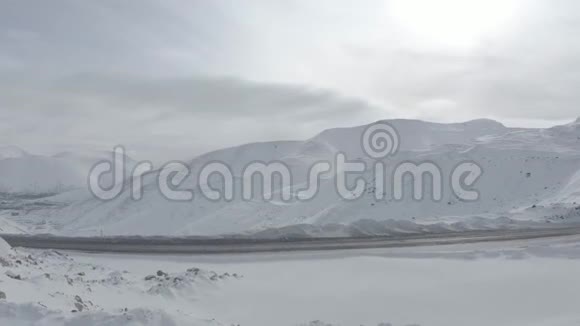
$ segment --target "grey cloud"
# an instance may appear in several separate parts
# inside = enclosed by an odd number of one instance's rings
[[[0,87],[8,91],[0,99],[0,120],[10,122],[0,132],[3,139],[10,143],[34,143],[37,139],[50,140],[62,147],[75,143],[113,147],[116,143],[142,148],[149,144],[148,154],[165,147],[188,156],[219,147],[261,140],[267,133],[270,139],[297,139],[309,137],[323,129],[339,125],[367,122],[378,116],[378,109],[360,100],[340,96],[327,90],[320,90],[292,85],[258,83],[229,78],[152,79],[140,76],[84,75],[51,80],[14,83],[14,78],[0,79]]]
[[[0,78],[0,86],[6,91],[0,103],[6,107],[18,109],[45,110],[54,110],[51,114],[64,114],[81,115],[94,109],[111,108],[118,110],[131,110],[136,112],[154,110],[170,113],[189,113],[194,116],[211,118],[262,117],[275,116],[287,118],[320,118],[331,113],[335,117],[340,117],[361,111],[375,109],[363,100],[345,97],[328,90],[288,84],[257,83],[234,78],[221,78],[199,77],[173,79],[165,78],[151,78],[140,76],[83,74],[77,76],[39,81],[19,80],[12,78]]]
[[[391,1],[369,0],[354,3],[345,0],[329,1],[294,0],[290,1],[253,0],[245,2],[168,0],[87,1],[61,0],[50,1],[8,0],[0,3],[0,136],[3,142],[45,151],[86,146],[109,147],[120,142],[146,154],[169,153],[190,156],[206,150],[252,141],[305,138],[326,128],[358,124],[393,117],[453,121],[484,117],[513,121],[538,120],[544,125],[578,116],[580,59],[580,41],[576,35],[580,25],[579,4],[575,1],[526,0],[528,11],[519,14],[514,28],[484,40],[475,48],[465,51],[429,48],[405,34],[391,21],[384,7]]]
[[[577,105],[580,101],[580,95],[577,91],[580,86],[580,40],[577,36],[580,25],[579,4],[575,1],[530,1],[525,3],[530,12],[522,12],[515,23],[516,27],[495,38],[489,38],[477,48],[469,51],[434,50],[387,45],[360,48],[346,47],[345,51],[353,62],[359,62],[360,72],[354,79],[361,80],[367,78],[365,86],[367,95],[377,97],[391,104],[398,112],[415,117],[425,117],[442,120],[458,120],[477,117],[490,117],[502,120],[534,119],[547,121],[546,126],[553,121],[570,120],[579,115]],[[439,112],[421,108],[422,103],[445,98],[451,105],[442,117]]]
[[[455,55],[429,54],[410,51],[390,51],[388,55],[388,63],[378,63],[386,57],[383,52],[375,53],[376,57],[366,57],[377,70],[376,74],[368,74],[372,80],[369,94],[374,94],[402,112],[423,116],[430,113],[421,110],[421,103],[442,98],[454,103],[455,113],[449,112],[443,117],[431,117],[440,119],[459,120],[469,117],[490,117],[502,119],[534,119],[553,120],[572,119],[579,114],[577,105],[580,101],[580,95],[577,91],[580,86],[580,79],[577,73],[580,69],[580,43],[577,49],[570,43],[559,52],[554,52],[554,48],[547,50],[554,53],[546,53],[540,48],[530,53],[515,42],[509,45],[509,50],[487,54],[475,54],[459,57]]]
[[[111,0],[82,2],[71,0],[57,0],[49,2],[25,0],[7,0],[0,5],[0,53],[25,65],[27,69],[43,72],[62,73],[73,73],[81,71],[134,71],[157,73],[172,73],[181,69],[196,70],[214,60],[218,59],[224,36],[218,25],[223,22],[214,19],[221,15],[218,7],[211,2],[134,0],[120,1]],[[187,53],[186,57],[174,63],[180,52]]]

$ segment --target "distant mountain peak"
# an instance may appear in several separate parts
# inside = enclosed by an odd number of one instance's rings
[[[477,126],[484,127],[505,128],[507,128],[502,123],[492,119],[481,118],[483,119],[476,119],[468,121],[465,122],[466,125]]]
[[[576,126],[580,126],[580,117],[577,117],[579,118],[575,118],[577,119],[567,124],[563,125],[564,127],[569,126],[567,127],[572,126],[572,127]],[[560,126],[556,126],[556,128],[558,127]]]
[[[28,155],[28,153],[22,149],[16,146],[8,145],[6,146],[0,146],[0,159],[13,158],[17,158],[22,157]]]

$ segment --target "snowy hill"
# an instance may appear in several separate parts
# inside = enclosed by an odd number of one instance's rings
[[[84,166],[74,161],[34,155],[28,155],[23,157],[0,159],[0,190],[5,193],[54,194],[82,186],[83,178],[86,179],[86,170]]]
[[[63,153],[52,156],[31,155],[14,147],[1,147],[0,152],[0,193],[38,196],[43,195],[51,195],[74,189],[85,188],[88,174],[92,166],[100,161],[111,160],[113,154],[106,152],[74,153]],[[129,165],[133,166],[134,162],[128,158]],[[103,182],[111,182],[106,180]]]
[[[128,188],[116,199],[105,202],[87,196],[66,207],[31,213],[30,219],[42,216],[42,220],[61,225],[58,232],[71,235],[124,234],[159,235],[209,235],[246,232],[270,232],[274,229],[297,233],[313,227],[313,232],[342,235],[354,226],[360,229],[372,229],[373,221],[378,221],[376,227],[409,232],[427,225],[432,229],[443,228],[469,229],[494,223],[502,227],[518,222],[543,223],[580,221],[580,129],[580,122],[544,129],[509,128],[491,120],[476,120],[463,123],[444,124],[410,120],[387,120],[396,129],[400,140],[399,153],[384,160],[389,174],[401,162],[434,162],[440,167],[447,181],[453,168],[460,162],[471,161],[481,166],[484,173],[476,185],[481,198],[473,202],[460,201],[449,189],[444,189],[442,201],[435,201],[428,198],[415,202],[409,191],[401,201],[390,198],[376,201],[371,168],[362,174],[367,184],[364,195],[356,200],[344,200],[335,191],[335,171],[320,180],[320,191],[316,197],[307,201],[265,201],[257,198],[246,202],[238,195],[232,202],[207,200],[196,187],[198,172],[205,163],[215,161],[226,162],[234,172],[236,189],[240,189],[242,171],[247,164],[254,161],[282,161],[291,168],[294,186],[306,184],[309,167],[319,160],[332,160],[338,152],[345,153],[350,160],[363,159],[371,166],[372,160],[364,155],[360,142],[365,126],[327,130],[308,140],[298,141],[256,143],[212,152],[189,161],[192,172],[181,188],[194,190],[194,200],[190,202],[175,202],[167,200],[158,190],[156,174],[149,174],[144,181],[144,195],[141,201],[133,201]],[[223,185],[220,178],[209,180],[213,186]],[[405,178],[405,186],[412,181]]]
[[[15,146],[0,146],[0,160],[8,158],[19,158],[27,155],[29,154],[20,148]]]

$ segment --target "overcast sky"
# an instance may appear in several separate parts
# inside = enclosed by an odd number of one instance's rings
[[[211,149],[254,141],[309,138],[326,128],[361,124],[388,118],[416,118],[435,121],[462,121],[474,118],[492,118],[514,126],[547,126],[575,119],[580,113],[580,2],[572,0],[405,0],[395,1],[249,0],[235,1],[147,0],[53,1],[0,0],[0,143],[20,146],[30,151],[47,153],[85,148],[111,149],[114,144],[124,144],[137,158],[187,158]]]

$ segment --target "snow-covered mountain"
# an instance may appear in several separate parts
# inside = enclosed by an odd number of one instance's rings
[[[128,188],[117,198],[106,202],[77,193],[73,205],[31,212],[28,218],[60,225],[58,232],[66,234],[94,235],[103,233],[109,235],[130,234],[153,235],[212,235],[228,233],[252,232],[271,233],[271,229],[286,230],[296,233],[321,233],[342,235],[352,233],[353,227],[358,229],[387,228],[404,232],[424,228],[428,223],[433,230],[443,223],[459,229],[496,224],[504,226],[520,221],[543,223],[580,220],[580,121],[565,125],[542,129],[509,128],[493,120],[476,120],[463,123],[444,124],[410,120],[387,120],[396,129],[400,140],[399,153],[384,160],[389,174],[401,162],[434,162],[440,167],[446,181],[454,167],[461,162],[469,161],[476,162],[485,171],[475,186],[480,194],[479,200],[472,202],[461,201],[446,187],[439,202],[427,198],[416,202],[409,193],[400,202],[390,197],[377,201],[373,184],[372,160],[364,155],[361,145],[361,136],[367,126],[327,130],[306,141],[269,142],[249,144],[208,153],[190,161],[191,175],[180,185],[184,189],[194,189],[194,200],[189,202],[176,202],[166,199],[158,190],[156,173],[145,176],[143,199],[134,201]],[[335,171],[321,179],[319,192],[313,199],[306,201],[267,201],[256,199],[244,201],[239,194],[231,201],[212,201],[205,198],[196,187],[198,171],[208,162],[218,161],[227,163],[234,172],[236,189],[240,189],[242,170],[248,163],[256,161],[281,161],[291,168],[294,188],[306,184],[309,169],[313,163],[323,160],[332,161],[338,152],[345,153],[348,159],[365,159],[369,168],[362,174],[367,184],[364,195],[356,200],[345,200],[335,192]],[[222,179],[210,179],[213,186],[222,186]]]
[[[14,146],[0,146],[0,160],[8,158],[19,158],[28,155],[28,153],[22,149],[18,147]]]
[[[106,160],[112,161],[112,153],[97,151],[82,153],[65,152],[51,156],[33,155],[13,146],[0,147],[0,193],[14,195],[32,196],[34,197],[57,194],[75,189],[86,188],[88,174],[92,166],[98,162]],[[128,167],[135,165],[130,158],[126,158]],[[103,183],[110,183],[110,180],[104,180]]]

